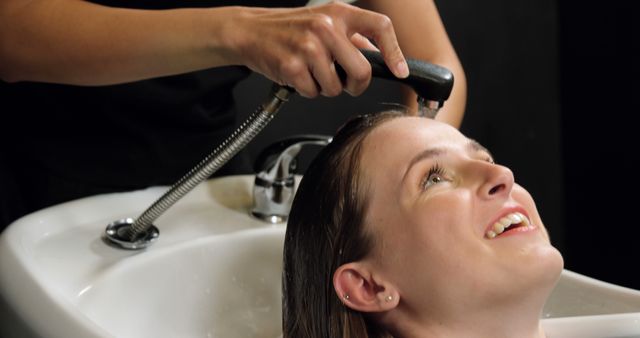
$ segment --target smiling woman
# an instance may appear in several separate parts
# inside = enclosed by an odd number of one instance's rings
[[[407,116],[399,112],[386,112],[355,118],[342,127],[331,144],[322,151],[307,170],[298,190],[290,216],[285,239],[283,285],[283,313],[284,337],[528,337],[545,337],[540,324],[541,311],[563,268],[562,256],[551,244],[531,195],[514,181],[513,173],[506,167],[496,164],[486,149],[448,125],[429,119]]]

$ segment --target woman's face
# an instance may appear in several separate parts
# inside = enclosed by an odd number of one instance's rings
[[[365,138],[361,162],[362,173],[369,184],[369,202],[364,227],[375,239],[374,249],[364,261],[372,265],[377,273],[393,283],[408,310],[424,313],[432,309],[457,311],[456,307],[472,310],[475,305],[480,312],[484,306],[514,299],[514,294],[545,286],[552,287],[562,269],[562,258],[557,250],[551,246],[548,235],[529,193],[514,182],[513,174],[508,168],[494,163],[489,152],[448,125],[424,118],[407,117],[390,120],[377,127]],[[508,228],[499,233],[506,224]]]

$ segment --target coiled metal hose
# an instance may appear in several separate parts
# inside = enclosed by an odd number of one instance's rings
[[[130,241],[135,241],[139,234],[146,232],[153,222],[170,207],[196,186],[218,170],[242,149],[272,120],[282,104],[286,102],[292,90],[286,87],[279,86],[274,89],[273,97],[265,104],[260,107],[221,144],[195,167],[177,182],[162,196],[137,218],[130,228],[126,235]]]
[[[154,221],[176,202],[200,183],[205,180],[218,170],[242,149],[273,119],[280,107],[294,91],[291,87],[275,85],[271,96],[268,101],[263,104],[221,144],[195,167],[185,175],[138,217],[130,226],[122,223],[132,222],[131,218],[119,223],[120,229],[110,229],[111,223],[106,232],[106,240],[117,246],[129,249],[139,249],[147,246],[143,243],[138,243],[142,237],[146,237],[147,231],[151,228]]]

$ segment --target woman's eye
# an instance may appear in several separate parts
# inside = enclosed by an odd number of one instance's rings
[[[433,167],[425,177],[421,183],[421,187],[424,191],[425,190],[432,186],[443,182],[447,180],[445,176],[445,173],[443,169],[437,165]]]
[[[426,180],[424,184],[424,188],[428,188],[429,186],[437,184],[445,180],[444,179],[440,174],[431,174]]]

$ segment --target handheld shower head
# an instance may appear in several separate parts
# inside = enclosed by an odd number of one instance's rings
[[[454,76],[452,72],[446,68],[420,60],[412,59],[407,59],[408,66],[410,75],[406,78],[402,79],[396,77],[387,66],[380,52],[360,49],[360,51],[370,63],[372,68],[372,76],[389,80],[400,82],[410,86],[418,95],[419,112],[421,115],[433,118],[449,97],[453,87]],[[340,78],[344,81],[346,78],[346,73],[343,68],[336,64],[336,70]]]

